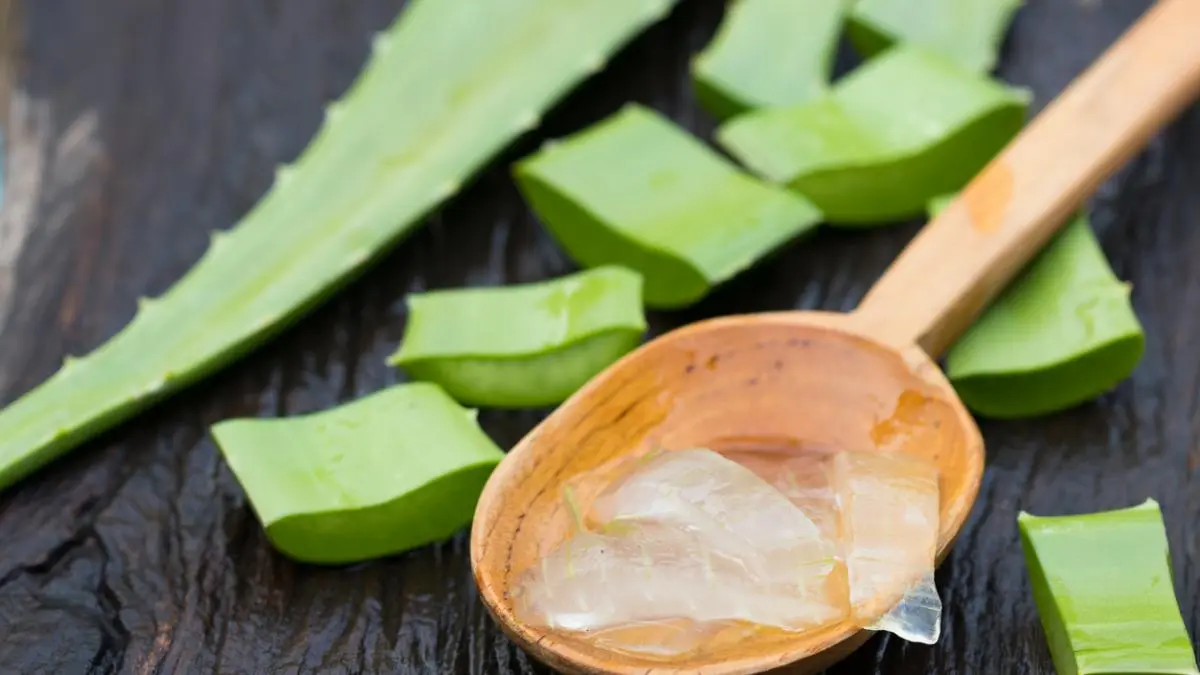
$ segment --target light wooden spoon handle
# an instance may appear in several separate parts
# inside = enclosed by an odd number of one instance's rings
[[[927,224],[868,293],[854,314],[873,335],[897,345],[917,344],[934,358],[947,348],[1102,183],[1144,146],[1151,136],[1200,93],[1200,0],[1160,0],[1011,142],[940,215]]]

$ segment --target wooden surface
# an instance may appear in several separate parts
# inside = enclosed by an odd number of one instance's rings
[[[402,334],[406,290],[539,279],[571,269],[519,200],[503,165],[536,143],[528,139],[366,276],[282,337],[228,370],[82,449],[0,498],[0,673],[432,673],[494,675],[543,672],[500,636],[474,595],[463,534],[445,545],[350,569],[320,571],[292,564],[273,553],[205,430],[227,416],[310,412],[373,390],[398,378],[383,362]],[[229,226],[269,185],[275,164],[295,157],[320,120],[322,102],[344,90],[365,55],[370,34],[396,15],[396,0],[213,0],[169,3],[146,0],[19,0],[4,16],[3,73],[8,159],[0,242],[0,387],[5,403],[52,372],[64,354],[87,350],[130,320],[138,295],[159,293],[205,250],[209,229]],[[1126,506],[1154,496],[1164,507],[1183,615],[1194,632],[1200,610],[1200,566],[1197,554],[1200,374],[1200,114],[1194,109],[1099,193],[1093,219],[1118,275],[1133,281],[1133,300],[1148,332],[1147,357],[1133,378],[1097,402],[1044,420],[981,424],[990,452],[980,500],[938,581],[947,608],[940,645],[925,648],[878,636],[831,673],[895,675],[1052,672],[1021,557],[1014,517],[1020,508],[1043,514]],[[865,233],[824,232],[786,250],[691,311],[653,317],[655,330],[726,312],[789,308],[851,309],[916,229],[909,225]],[[554,113],[538,136],[563,134],[611,112],[630,97],[654,106],[703,134],[712,122],[694,105],[685,77],[688,56],[707,42],[720,16],[720,2],[690,0]],[[1147,6],[1142,0],[1031,0],[1018,18],[1001,66],[1009,80],[1032,87],[1040,108],[1096,56]],[[482,421],[499,444],[511,446],[540,414],[483,412]]]

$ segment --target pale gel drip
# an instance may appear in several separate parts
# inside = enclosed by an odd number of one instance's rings
[[[849,575],[851,604],[855,619],[866,628],[890,632],[908,641],[934,644],[940,635],[941,602],[934,583],[934,572],[939,528],[938,477],[933,465],[898,453],[859,453],[841,452],[832,458],[832,475],[840,516],[840,535]],[[895,590],[908,588],[896,604],[880,616],[880,609],[897,600]]]

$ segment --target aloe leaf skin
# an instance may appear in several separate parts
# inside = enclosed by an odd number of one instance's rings
[[[828,96],[803,105],[758,110],[731,119],[718,129],[717,141],[739,161],[761,177],[785,185],[812,201],[832,225],[861,227],[921,216],[931,198],[960,189],[1023,127],[1029,94],[967,70],[923,48],[901,45],[864,64],[838,82]]]
[[[595,375],[640,343],[647,327],[642,306],[642,278],[635,271],[610,265],[546,281],[501,287],[472,288],[432,291],[407,297],[409,316],[401,346],[388,363],[404,368],[415,379],[433,381],[462,404],[502,408],[551,406],[561,402]]]
[[[1159,505],[1150,498],[1140,505],[1124,509],[1080,515],[1040,517],[1021,512],[1018,517],[1021,540],[1038,610],[1058,675],[1198,675],[1195,655],[1174,593],[1168,543]]]
[[[847,12],[848,0],[824,0],[817,2],[790,0],[735,0],[728,5],[727,13],[712,41],[692,62],[692,76],[698,102],[713,115],[722,119],[756,108],[799,104],[818,98],[827,92],[832,73],[834,57]]]
[[[848,33],[852,45],[863,57],[871,57],[895,43],[902,42],[920,45],[951,59],[965,68],[980,73],[990,72],[994,69],[1000,48],[1016,13],[1023,4],[1022,0],[856,0],[850,18]]]
[[[1130,286],[1116,279],[1085,215],[1075,217],[982,314],[946,353],[946,373],[964,403],[979,415],[1000,419],[1026,418],[1052,413],[1086,402],[1111,389],[1133,372],[1144,354],[1145,334],[1130,301]],[[931,204],[934,215],[949,203],[948,197]]]
[[[554,142],[516,164],[514,172],[520,191],[548,231],[580,266],[622,265],[643,275],[643,301],[650,308],[673,309],[696,303],[717,286],[820,222],[822,214],[805,199],[749,175],[657,112],[630,103],[612,116],[567,138]]]
[[[244,490],[271,543],[282,553],[298,561],[321,564],[344,564],[386,556],[445,539],[471,522],[479,494],[503,453],[477,425],[474,411],[461,407],[432,383],[409,383],[391,387],[330,410],[290,418],[226,420],[210,429],[221,451]]]
[[[601,68],[610,54],[669,10],[677,0],[516,0],[477,2],[471,0],[412,0],[393,25],[375,38],[372,58],[344,97],[327,108],[324,125],[293,166],[281,167],[273,187],[231,232],[214,234],[212,245],[200,261],[161,298],[146,301],[128,327],[85,358],[68,360],[55,375],[0,412],[0,491],[99,432],[133,416],[159,398],[198,380],[270,337],[326,297],[383,250],[416,227],[425,214],[459,190],[462,184],[515,138],[537,125],[540,114],[578,83]]]

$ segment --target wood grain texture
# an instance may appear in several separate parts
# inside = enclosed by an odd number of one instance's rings
[[[613,112],[627,98],[647,103],[705,135],[713,123],[693,102],[686,76],[688,57],[707,43],[720,17],[722,3],[693,0],[641,39],[554,113],[540,133],[526,140],[362,279],[283,336],[211,380],[124,425],[0,497],[0,671],[7,673],[406,673],[489,675],[544,673],[495,629],[472,589],[465,536],[407,555],[341,570],[317,570],[293,564],[273,553],[207,433],[207,424],[235,415],[273,415],[317,410],[384,386],[399,376],[383,364],[403,333],[405,291],[533,280],[567,272],[571,266],[523,206],[505,165],[547,136],[561,135]],[[23,0],[4,15],[4,73],[14,88],[1,94],[8,135],[7,186],[0,227],[0,401],[7,402],[52,372],[65,354],[86,351],[130,320],[138,295],[157,295],[204,251],[209,229],[229,226],[267,189],[276,163],[293,159],[320,122],[322,104],[347,86],[367,52],[369,35],[395,17],[396,0],[211,0],[204,2]],[[1200,616],[1200,475],[1200,265],[1200,114],[1194,108],[1104,188],[1094,202],[1094,224],[1119,276],[1133,281],[1133,302],[1147,328],[1147,357],[1132,379],[1095,403],[1041,420],[981,425],[990,451],[979,502],[938,580],[947,608],[941,644],[929,648],[876,636],[830,675],[1052,673],[1021,557],[1015,520],[1018,508],[1042,514],[1128,506],[1150,496],[1163,504],[1183,613],[1194,636]],[[783,251],[690,311],[652,317],[655,332],[700,318],[737,311],[798,308],[850,310],[915,231],[913,224],[864,233],[827,231]],[[1146,9],[1144,0],[1029,0],[1016,22],[1000,67],[1007,79],[1035,89],[1035,109],[1045,104]],[[542,413],[484,411],[484,427],[505,447],[514,444]]]

